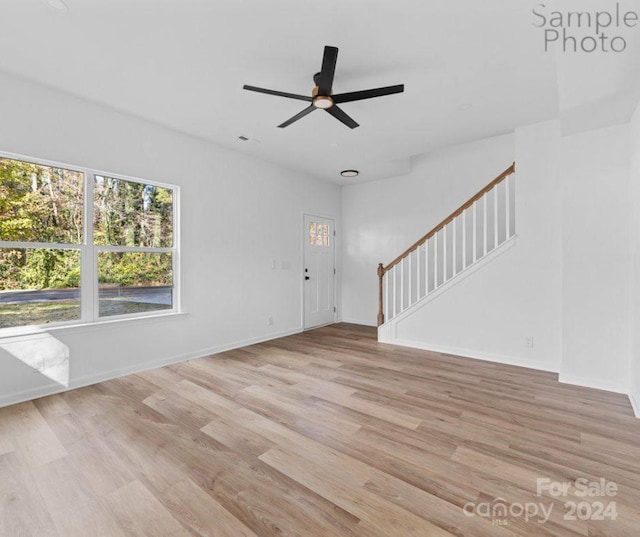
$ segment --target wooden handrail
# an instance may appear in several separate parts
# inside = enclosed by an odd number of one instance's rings
[[[382,275],[389,271],[403,259],[414,251],[446,226],[463,212],[496,186],[501,183],[504,179],[515,172],[515,162],[510,167],[498,176],[486,186],[438,224],[425,235],[416,242],[390,263],[383,267]]]
[[[379,326],[385,323],[384,308],[384,294],[383,285],[384,275],[399,263],[454,220],[481,198],[504,180],[515,172],[515,161],[513,164],[472,197],[428,232],[389,264],[385,266],[380,262],[377,271],[379,282],[378,288],[379,300],[379,311],[377,321]]]

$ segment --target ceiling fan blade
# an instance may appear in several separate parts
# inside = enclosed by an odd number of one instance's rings
[[[404,92],[404,84],[399,85],[384,87],[373,89],[333,95],[332,98],[335,103],[342,103],[384,96]]]
[[[302,111],[278,126],[280,128],[284,128],[297,121],[303,117],[307,115],[316,109],[316,107],[312,105],[302,110]]]
[[[289,93],[273,90],[256,87],[248,85],[244,85],[243,89],[256,92],[283,97],[311,102],[312,98],[309,96],[295,94]]]
[[[318,83],[319,94],[327,96],[331,94],[332,87],[336,65],[338,52],[338,48],[329,46],[325,46],[324,51],[322,66]]]
[[[353,129],[359,126],[354,120],[341,109],[335,105],[325,110],[330,114],[350,128]]]

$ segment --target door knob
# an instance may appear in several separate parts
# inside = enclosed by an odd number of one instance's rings
[[[305,276],[305,280],[309,280],[311,278],[309,276]]]

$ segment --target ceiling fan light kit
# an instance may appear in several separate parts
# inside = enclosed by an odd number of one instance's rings
[[[313,99],[312,103],[316,108],[325,109],[325,110],[334,106],[334,100],[329,96],[316,95]]]
[[[288,126],[317,109],[322,109],[352,129],[360,126],[337,105],[342,103],[351,102],[404,92],[404,84],[334,95],[332,89],[338,52],[338,48],[325,45],[321,71],[313,76],[315,86],[310,96],[289,93],[252,86],[244,84],[243,89],[261,93],[310,102],[309,106],[277,127],[284,128]]]

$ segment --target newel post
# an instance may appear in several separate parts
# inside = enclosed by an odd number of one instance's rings
[[[379,309],[377,321],[378,326],[381,326],[385,321],[384,317],[383,296],[383,279],[385,271],[384,272],[384,267],[381,262],[378,266],[377,272],[379,280]]]

